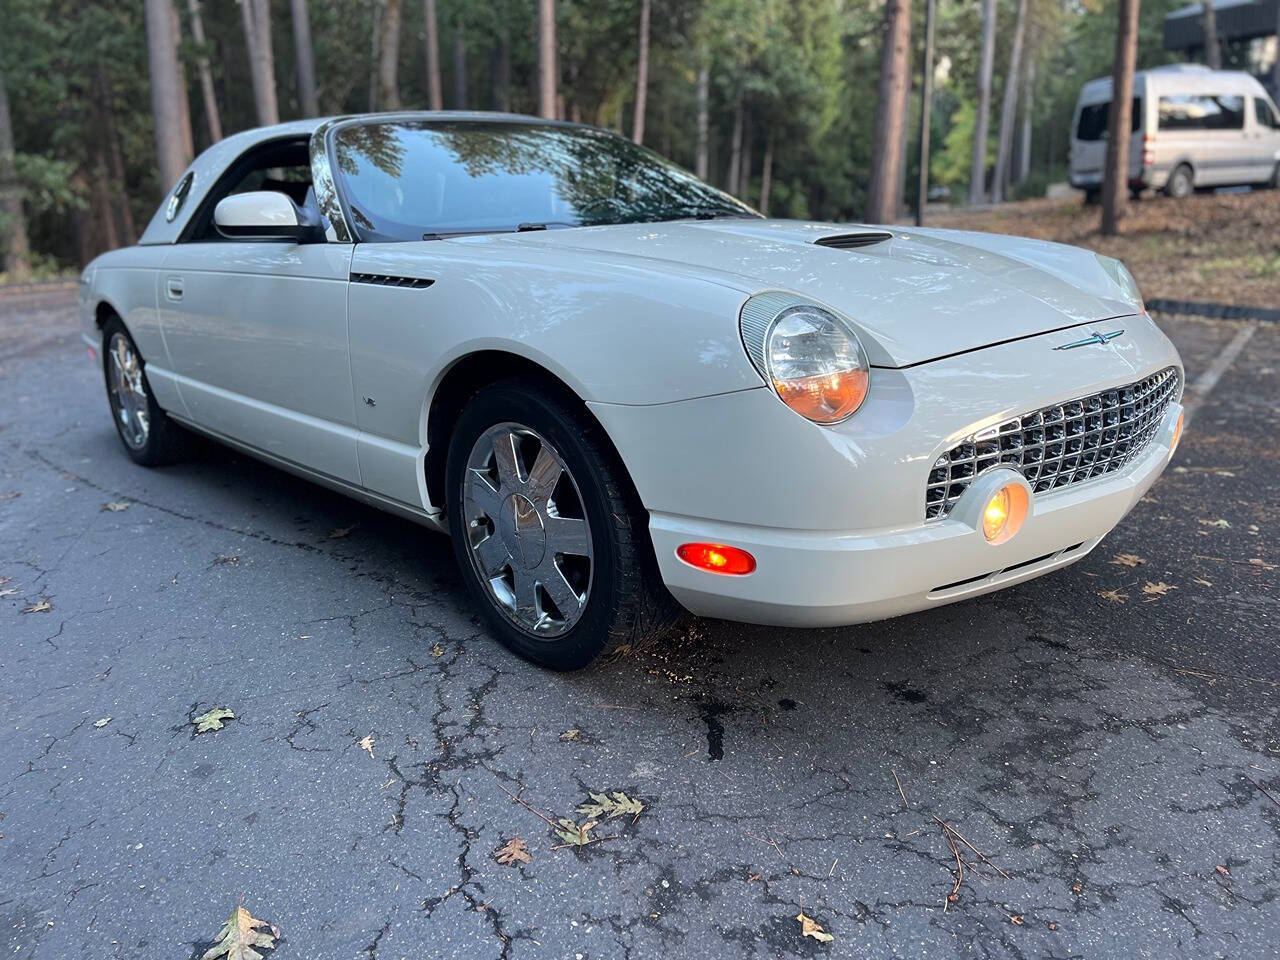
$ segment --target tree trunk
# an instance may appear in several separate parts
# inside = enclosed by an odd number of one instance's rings
[[[996,164],[992,186],[992,203],[1003,203],[1011,166],[1011,153],[1016,116],[1018,84],[1020,73],[1022,48],[1025,34],[1028,0],[1019,0],[1017,16],[1003,94]]]
[[[210,65],[206,49],[206,39],[203,27],[200,0],[188,0],[192,37],[199,51],[196,57],[197,70],[200,83],[207,131],[211,143],[219,142],[223,136],[220,117]]]
[[[1028,51],[1022,100],[1022,122],[1019,144],[1017,170],[1015,181],[1020,184],[1026,181],[1030,175],[1032,144],[1032,134],[1034,110],[1035,62],[1034,50],[1029,47]]]
[[[994,63],[994,55],[997,8],[996,0],[983,0],[982,41],[978,82],[978,100],[976,108],[968,202],[971,206],[982,203],[985,198],[985,174],[991,91]]]
[[[1205,50],[1205,62],[1212,69],[1216,70],[1221,69],[1221,51],[1218,36],[1216,17],[1216,10],[1212,0],[1203,0],[1203,35]]]
[[[182,103],[185,93],[178,57],[178,38],[174,30],[175,18],[172,0],[147,0],[145,9],[152,108],[154,115],[158,170],[162,192],[167,193],[191,161],[189,124],[186,131],[182,129],[184,114]]]
[[[399,110],[401,106],[398,84],[398,69],[401,16],[401,0],[385,0],[382,13],[378,67],[378,93],[380,108],[384,110]]]
[[[734,124],[731,139],[731,148],[730,161],[726,185],[729,192],[736,192],[740,175],[743,132],[744,110],[744,102],[740,94],[735,105]]]
[[[557,91],[558,85],[556,47],[556,19],[555,0],[538,0],[537,14],[538,20],[538,112],[541,117],[553,119],[557,117]]]
[[[308,0],[291,0],[291,9],[297,71],[299,106],[303,116],[310,117],[320,114],[316,85],[314,56],[309,17]]]
[[[708,177],[709,169],[709,65],[704,59],[697,72],[697,90],[696,94],[697,112],[696,164],[695,169],[697,176],[705,181]]]
[[[647,102],[651,4],[651,0],[641,0],[635,104],[634,108],[632,141],[638,144],[643,143]]]
[[[25,283],[31,280],[30,250],[22,199],[22,190],[17,180],[15,164],[15,151],[10,111],[3,71],[0,69],[0,213],[3,217],[4,249],[4,266],[9,283]]]
[[[867,218],[869,222],[888,223],[896,219],[899,202],[898,188],[903,149],[903,132],[905,124],[905,88],[911,82],[907,70],[907,52],[910,39],[910,0],[888,0],[885,9],[885,27],[872,151],[872,163],[867,201]]]
[[[493,49],[491,69],[492,83],[492,108],[501,112],[510,112],[510,78],[511,58],[510,43],[505,29],[503,29],[498,38]]]
[[[250,64],[250,71],[257,121],[260,127],[279,123],[279,116],[275,83],[269,0],[240,0],[246,43]]]
[[[1120,0],[1109,121],[1108,138],[1102,198],[1101,233],[1110,236],[1116,234],[1128,201],[1128,172],[1131,131],[1132,93],[1137,41],[1139,0]]]
[[[467,73],[465,35],[462,22],[455,22],[453,40],[453,95],[452,108],[464,111],[467,107]]]
[[[434,111],[443,110],[443,103],[437,18],[436,11],[436,0],[424,0],[425,44],[428,99],[428,108]]]
[[[772,175],[774,140],[772,125],[766,136],[765,148],[762,163],[762,174],[758,210],[767,217],[769,210]]]
[[[753,162],[752,152],[754,131],[751,114],[747,111],[744,116],[742,128],[742,141],[740,165],[740,177],[735,189],[736,195],[745,201],[749,202],[749,193]]]
[[[371,45],[369,63],[368,109],[373,112],[378,110],[379,71],[380,57],[382,12],[385,4],[385,0],[372,0],[372,21],[370,39]]]
[[[94,77],[95,97],[100,115],[106,162],[108,190],[112,216],[118,220],[118,233],[122,244],[129,245],[136,242],[137,234],[126,183],[126,171],[114,100],[105,68],[100,59],[95,65]]]

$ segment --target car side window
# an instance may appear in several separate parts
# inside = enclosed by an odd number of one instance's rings
[[[1254,102],[1255,116],[1257,124],[1260,128],[1266,128],[1275,129],[1280,128],[1280,119],[1277,119],[1275,112],[1269,103],[1265,99],[1255,97]]]
[[[231,165],[202,201],[201,207],[192,219],[180,242],[215,242],[224,240],[213,223],[213,212],[219,202],[227,196],[254,191],[273,191],[283,193],[300,206],[305,205],[312,181],[308,138],[301,138],[267,143],[252,148]]]
[[[1184,94],[1159,97],[1159,130],[1243,130],[1245,110],[1244,97],[1237,95]]]

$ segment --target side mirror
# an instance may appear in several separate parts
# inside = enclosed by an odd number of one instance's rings
[[[227,196],[217,204],[214,213],[214,222],[218,232],[229,239],[246,240],[289,240],[299,243],[325,242],[325,235],[318,211],[313,206],[309,193],[307,206],[300,208],[285,194],[274,191],[255,191]]]

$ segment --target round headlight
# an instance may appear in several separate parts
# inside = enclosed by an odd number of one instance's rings
[[[768,378],[779,397],[793,410],[812,421],[823,424],[834,424],[847,418],[857,410],[868,392],[869,363],[858,339],[833,313],[813,305],[797,305],[784,310],[775,317],[766,334],[763,351]]]

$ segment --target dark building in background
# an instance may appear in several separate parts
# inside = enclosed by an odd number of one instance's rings
[[[1218,0],[1214,5],[1223,69],[1247,71],[1255,76],[1267,87],[1274,98],[1280,97],[1280,0]],[[1203,8],[1202,4],[1194,4],[1169,13],[1164,20],[1164,49],[1181,52],[1189,60],[1204,62]]]

